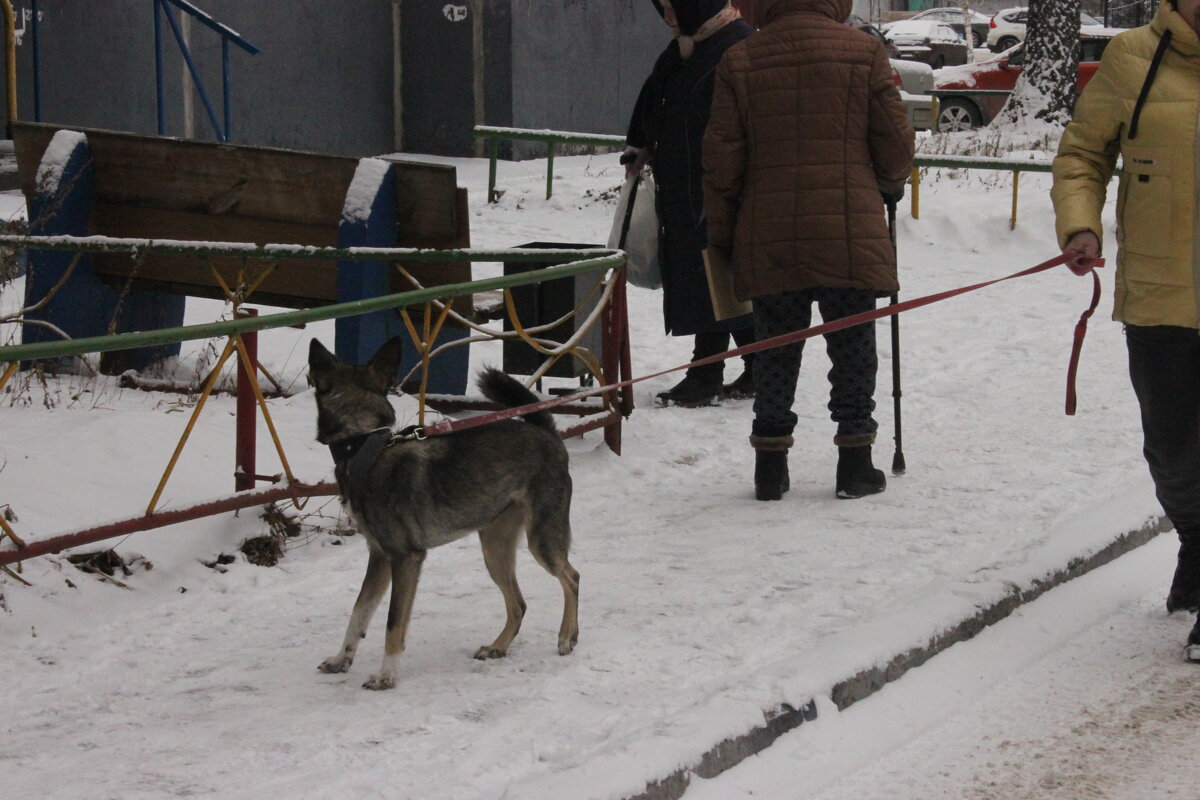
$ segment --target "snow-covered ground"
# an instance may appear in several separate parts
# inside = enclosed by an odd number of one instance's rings
[[[340,536],[337,501],[308,503],[304,530],[277,568],[254,567],[240,557],[220,570],[203,565],[266,528],[255,512],[224,516],[134,535],[114,543],[125,559],[140,554],[154,567],[105,583],[54,556],[25,564],[29,589],[0,576],[5,675],[0,694],[4,797],[106,797],[619,798],[695,759],[717,742],[763,723],[763,711],[826,696],[834,683],[917,645],[1006,593],[1099,548],[1159,512],[1140,455],[1140,435],[1119,326],[1097,316],[1082,354],[1079,416],[1062,414],[1064,378],[1073,327],[1091,287],[1062,269],[914,311],[902,319],[906,476],[890,478],[886,493],[854,502],[835,500],[833,428],[826,411],[828,361],[820,342],[808,346],[799,389],[791,492],[778,504],[753,500],[749,400],[696,410],[653,408],[652,398],[677,376],[640,383],[619,458],[594,434],[569,442],[575,486],[573,562],[582,574],[581,644],[569,658],[553,653],[562,593],[525,553],[518,565],[530,612],[507,660],[477,663],[469,656],[502,625],[502,602],[471,539],[433,551],[426,562],[397,689],[381,694],[359,688],[383,650],[381,625],[370,631],[349,674],[321,675],[314,668],[339,645],[367,556],[360,539]],[[191,410],[181,397],[119,389],[107,380],[65,379],[0,396],[0,505],[12,504],[18,533],[33,539],[142,511]],[[912,297],[1008,274],[1056,255],[1045,175],[1022,178],[1020,225],[1010,232],[1008,181],[944,173],[923,183],[919,221],[902,205],[899,226],[903,296]],[[555,198],[543,200],[545,161],[500,165],[501,203],[485,205],[486,161],[458,159],[459,182],[470,189],[473,245],[511,246],[533,241],[604,242],[621,169],[610,156],[556,158]],[[163,498],[167,508],[232,490],[233,401],[212,399]],[[663,336],[658,293],[633,288],[630,298],[634,373],[644,374],[688,361],[690,342]],[[314,442],[315,412],[310,391],[270,402],[293,470],[305,481],[330,477],[329,454]],[[285,384],[301,387],[309,337],[332,343],[332,322],[262,334],[260,357]],[[880,321],[879,466],[892,461],[891,347],[887,321]],[[218,302],[189,300],[188,323],[214,320],[225,311]],[[472,369],[501,362],[498,344],[473,348]],[[193,371],[208,342],[184,346],[181,372]],[[270,441],[261,433],[259,471],[276,472]],[[16,306],[20,282],[0,296],[0,310]],[[1173,654],[1183,634],[1171,627],[1163,652]],[[476,276],[496,274],[497,265],[477,265]],[[403,424],[412,403],[397,399]]]
[[[956,646],[876,695],[844,711],[824,702],[819,723],[803,726],[760,755],[710,781],[695,781],[684,800],[733,800],[737,798],[863,800],[907,798],[927,800],[1043,800],[1189,798],[1197,797],[1200,706],[1196,689],[1196,666],[1177,657],[1191,623],[1190,614],[1164,615],[1161,583],[1174,562],[1174,537],[1165,537],[1046,595],[970,641]]]

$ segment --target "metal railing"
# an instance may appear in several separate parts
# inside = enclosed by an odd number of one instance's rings
[[[203,338],[221,337],[381,311],[495,289],[502,289],[617,267],[624,263],[624,254],[618,250],[596,249],[477,249],[439,250],[400,248],[340,248],[291,245],[258,245],[241,243],[162,241],[146,239],[59,236],[47,237],[0,235],[0,245],[29,249],[92,253],[161,254],[235,257],[249,259],[302,259],[377,262],[516,261],[553,261],[571,257],[579,260],[527,272],[456,284],[447,284],[354,301],[259,316],[155,330],[15,345],[0,346],[0,364],[155,346]]]
[[[485,126],[475,126],[475,136],[489,139],[489,167],[488,202],[494,202],[498,197],[495,188],[499,140],[543,141],[551,148],[547,168],[547,200],[552,196],[553,148],[556,144],[571,144],[616,147],[624,146],[625,138],[621,136]],[[917,155],[914,160],[910,200],[913,219],[919,219],[920,170],[927,168],[984,169],[1008,171],[1014,173],[1012,209],[1010,229],[1016,226],[1019,183],[1019,172],[1051,172],[1050,161],[976,156]]]
[[[320,307],[260,316],[238,314],[239,305],[251,290],[223,288],[234,306],[234,320],[112,335],[0,347],[0,392],[16,373],[20,362],[126,349],[212,337],[230,337],[223,354],[211,370],[188,423],[144,514],[27,544],[0,515],[0,541],[10,537],[16,549],[0,549],[0,570],[19,579],[7,565],[38,555],[231,510],[281,500],[335,494],[338,489],[332,483],[306,484],[295,480],[257,380],[256,331],[396,308],[420,348],[422,375],[419,399],[423,424],[428,360],[439,352],[431,347],[450,311],[449,298],[502,288],[518,337],[554,359],[564,354],[550,350],[534,335],[543,328],[521,328],[516,319],[508,288],[612,268],[600,300],[585,324],[600,322],[599,308],[608,302],[602,324],[607,336],[619,327],[624,332],[624,283],[617,273],[626,258],[620,250],[530,248],[437,250],[402,248],[341,248],[61,236],[45,237],[0,236],[0,244],[32,249],[84,253],[124,253],[137,260],[148,254],[207,257],[218,255],[246,259],[315,259],[358,262],[391,262],[417,286],[402,264],[472,260],[510,262],[577,260],[501,277],[425,288]],[[165,486],[226,361],[235,350],[239,358],[238,446],[235,476],[239,495],[167,511],[156,510]],[[596,408],[574,407],[569,412],[591,418],[562,430],[563,437],[603,427],[607,444],[619,453],[621,419],[632,410],[632,395],[623,389]],[[283,471],[280,476],[260,476],[254,472],[254,406],[256,401],[277,449]],[[612,349],[606,339],[602,364],[591,357],[589,367],[615,379],[619,373],[628,378],[627,338]],[[418,333],[405,307],[424,304],[426,311],[424,336]],[[280,481],[286,476],[285,486],[261,491],[249,491],[257,480]],[[430,309],[441,300],[442,309],[437,323],[430,328]],[[494,339],[510,335],[485,330],[466,322]],[[559,350],[576,349],[574,334]]]
[[[975,156],[955,156],[921,155],[915,156],[911,179],[912,187],[910,198],[912,219],[919,219],[920,170],[928,168],[975,169],[989,169],[1013,172],[1013,176],[1010,230],[1016,229],[1017,220],[1020,172],[1052,173],[1052,162],[1048,160],[1038,160]],[[1119,165],[1114,171],[1114,176],[1119,175],[1121,171]]]
[[[545,143],[548,149],[546,188],[546,199],[551,199],[553,191],[553,166],[556,145],[566,144],[618,148],[623,148],[625,144],[625,136],[487,126],[479,125],[474,128],[475,137],[488,139],[489,167],[489,177],[487,199],[489,203],[497,201],[499,196],[495,190],[500,141],[535,141]]]
[[[160,136],[166,135],[162,40],[162,19],[164,15],[171,28],[198,93],[206,110],[217,137],[221,142],[231,140],[230,42],[252,55],[259,54],[261,50],[229,27],[216,21],[208,14],[186,0],[154,0],[154,28],[157,108],[157,131]],[[223,113],[224,127],[219,122],[175,13],[172,6],[187,14],[206,27],[214,31],[221,37],[222,59]]]

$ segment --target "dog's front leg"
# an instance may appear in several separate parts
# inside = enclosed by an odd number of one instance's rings
[[[348,670],[353,662],[358,645],[365,634],[371,619],[380,602],[392,576],[391,563],[387,556],[373,546],[369,546],[369,559],[366,573],[347,628],[343,645],[339,653],[325,660],[318,668],[323,673],[339,673]]]
[[[410,620],[419,576],[426,552],[416,551],[391,560],[392,584],[391,601],[388,615],[384,657],[379,672],[369,677],[363,686],[369,689],[389,689],[395,686],[399,656],[404,651],[406,631]]]

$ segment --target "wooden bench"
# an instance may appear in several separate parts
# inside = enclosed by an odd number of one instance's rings
[[[22,186],[27,199],[32,233],[333,246],[460,248],[471,245],[466,190],[457,186],[455,167],[391,159],[363,159],[76,128],[34,123],[13,123],[13,133]],[[242,276],[248,284],[268,265],[231,256],[206,260],[186,255],[149,255],[135,260],[123,255],[85,256],[53,301],[32,317],[52,322],[72,336],[103,335],[115,320],[117,331],[182,325],[183,296],[225,298],[225,287],[235,287]],[[249,301],[294,308],[310,307],[411,289],[390,263],[336,262],[284,259],[266,276]],[[335,348],[340,358],[361,364],[390,336],[405,332],[395,311],[338,320]],[[26,300],[37,301],[55,285],[70,262],[72,254],[32,252]],[[404,265],[424,286],[470,281],[472,268],[468,262]],[[179,351],[178,345],[105,355],[101,368],[109,374],[142,367]],[[436,372],[431,391],[461,394],[465,389],[466,347],[456,348]],[[25,342],[54,337],[50,330],[26,325]],[[459,297],[454,308],[465,315],[471,312],[471,297]],[[448,339],[465,337],[465,330],[451,326],[444,333]],[[406,362],[416,355],[406,349]]]

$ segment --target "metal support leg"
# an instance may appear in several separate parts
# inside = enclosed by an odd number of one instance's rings
[[[1014,230],[1017,222],[1018,198],[1019,176],[1021,172],[1014,170],[1013,175],[1013,182],[1012,205],[1010,224],[1010,230]]]
[[[237,368],[236,428],[235,461],[235,491],[246,491],[254,488],[256,483],[256,424],[257,420],[256,397],[250,382],[255,378],[248,374],[245,364],[239,358]],[[241,336],[248,360],[257,367],[257,332],[247,332]],[[257,309],[242,309],[238,316],[241,318],[257,316]]]
[[[489,140],[489,173],[487,199],[487,203],[495,203],[499,199],[495,189],[496,183],[499,148],[499,139],[492,136]]]

